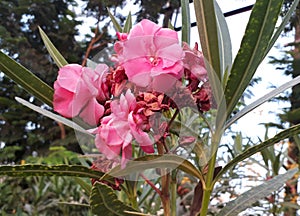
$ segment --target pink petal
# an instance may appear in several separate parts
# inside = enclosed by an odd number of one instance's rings
[[[132,28],[128,36],[128,40],[129,39],[133,37],[136,37],[144,35],[153,35],[158,31],[162,28],[161,27],[153,22],[149,20],[145,19],[142,20],[142,21],[137,24],[137,25]]]
[[[81,113],[80,112],[80,117],[86,122],[91,125],[96,125],[98,124],[100,119],[103,115],[104,111],[104,107],[101,104],[100,105],[94,97],[93,99],[91,99],[83,109]]]
[[[62,89],[56,81],[54,84],[54,89],[55,89],[53,98],[53,102],[54,110],[60,114],[68,118],[71,118],[77,115],[79,113],[72,113],[72,103],[74,95],[75,94],[63,88]]]
[[[60,86],[68,90],[68,91],[75,92],[77,87],[77,84],[80,79],[81,73],[82,75],[82,66],[75,64],[70,64],[60,68],[57,80]]]
[[[137,126],[134,121],[132,112],[131,114],[130,112],[130,116],[129,114],[128,119],[130,126],[131,132],[134,137],[141,147],[144,152],[149,153],[154,153],[153,143],[152,141],[146,132],[143,131],[139,128]]]
[[[123,145],[122,152],[121,167],[123,169],[124,169],[128,161],[131,159],[132,155],[132,148],[131,144],[128,145],[124,147]]]
[[[106,142],[102,139],[100,135],[97,134],[96,137],[95,142],[96,146],[100,152],[104,154],[108,159],[112,159],[116,157],[120,154],[121,150],[121,145],[117,146],[108,146]]]

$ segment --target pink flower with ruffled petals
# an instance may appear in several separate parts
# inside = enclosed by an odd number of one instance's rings
[[[142,130],[141,126],[141,122],[138,121],[138,116],[136,119],[135,109],[137,104],[134,96],[129,89],[125,94],[126,95],[121,95],[119,100],[115,100],[111,102],[111,114],[102,118],[101,124],[94,133],[96,133],[96,141],[95,139],[96,146],[100,152],[102,152],[108,159],[112,159],[118,156],[122,153],[122,157],[121,164],[123,168],[132,155],[132,141],[135,139],[146,153],[154,153],[153,143],[147,133]]]
[[[184,53],[179,43],[177,33],[171,29],[163,28],[156,24],[148,20],[143,20],[132,28],[128,35],[118,34],[119,41],[115,44],[115,48],[118,64],[124,67],[127,76],[130,81],[141,87],[147,87],[151,84],[158,83],[165,83],[165,79],[174,78],[181,78],[183,74],[183,67],[182,58],[184,57]],[[165,76],[166,74],[171,76]]]
[[[185,56],[183,60],[184,65],[185,69],[189,70],[191,72],[191,76],[200,80],[207,79],[207,72],[205,64],[204,57],[202,52],[198,50],[198,45],[199,44],[195,43],[195,46],[192,50],[187,43],[183,43],[183,49],[185,53]]]
[[[70,64],[61,68],[58,75],[57,79],[54,84],[54,98],[53,102],[54,110],[64,116],[70,118],[74,117],[79,115],[84,121],[91,125],[96,125],[99,121],[99,120],[103,115],[104,111],[104,107],[98,101],[105,101],[109,97],[108,90],[105,84],[105,76],[108,71],[108,67],[102,64],[98,65],[95,70],[75,64]]]

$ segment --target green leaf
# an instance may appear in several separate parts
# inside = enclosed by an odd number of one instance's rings
[[[257,0],[253,8],[246,30],[245,34],[242,40],[240,49],[234,61],[225,90],[225,94],[227,105],[227,110],[228,112],[227,117],[229,117],[234,108],[238,102],[244,91],[247,87],[253,76],[257,68],[265,56],[266,51],[268,47],[275,28],[275,25],[280,12],[283,0]]]
[[[196,177],[199,179],[203,180],[203,178],[201,172],[191,163],[185,159],[181,157],[174,155],[148,155],[136,159],[132,161],[129,161],[124,169],[121,169],[120,165],[115,167],[111,171],[107,173],[107,176],[103,176],[103,180],[104,179],[110,176],[124,176],[128,175],[132,173],[140,172],[144,171],[148,169],[159,168],[166,168],[175,169],[177,168],[181,170],[186,173]]]
[[[219,37],[218,33],[217,20],[215,10],[215,0],[208,1],[198,0],[194,0],[194,5],[199,36],[204,57],[210,85],[211,86],[213,98],[215,99],[216,105],[219,109],[219,110],[224,111],[223,107],[225,103],[224,93],[223,88],[221,83],[222,79],[222,74],[220,61],[219,46]]]
[[[191,28],[190,17],[189,0],[181,0],[181,5],[182,23],[182,41],[187,42],[185,43],[190,44],[190,32]]]
[[[86,194],[90,194],[91,192],[92,185],[89,183],[88,183],[81,178],[75,177],[74,179],[76,183],[80,185],[83,190],[84,190]]]
[[[285,182],[290,179],[298,172],[298,168],[295,168],[290,170],[283,174],[276,176],[275,177],[271,179],[266,181],[262,184],[253,188],[239,196],[234,200],[226,204],[227,205],[223,208],[221,210],[218,214],[218,216],[235,216],[239,214],[239,213],[249,207],[254,203],[261,199],[262,199],[270,194],[274,191],[278,190],[284,183]]]
[[[126,19],[124,27],[122,32],[125,33],[129,33],[130,29],[131,31],[132,25],[132,16],[130,11]]]
[[[291,123],[295,123],[300,121],[300,108],[296,108],[296,109],[291,110],[279,115],[281,119],[281,120],[286,121]],[[296,77],[299,78],[300,78],[300,76]]]
[[[292,80],[285,83],[279,87],[267,94],[263,96],[246,107],[235,115],[230,119],[228,121],[225,126],[225,128],[227,128],[231,126],[232,124],[245,115],[259,106],[287,89],[296,85],[300,83],[300,77],[297,77]]]
[[[248,158],[256,153],[260,152],[266,148],[267,148],[277,143],[282,140],[298,134],[300,133],[300,124],[297,124],[287,129],[282,131],[273,137],[255,146],[249,148],[242,153],[237,156],[228,163],[226,165],[218,174],[214,180],[215,182],[219,178],[238,163]]]
[[[39,27],[39,31],[43,41],[50,55],[53,59],[57,66],[60,68],[68,64],[68,63],[60,53],[55,47],[46,34],[42,29],[42,28]]]
[[[27,69],[5,54],[1,51],[0,52],[0,70],[5,74],[11,79],[23,88],[29,93],[31,94],[46,104],[50,106],[52,106],[53,94],[53,89],[40,79]]]
[[[1,165],[0,168],[0,175],[15,177],[39,176],[70,176],[77,177],[94,178],[99,179],[105,174],[103,173],[98,171],[92,170],[87,167],[78,165],[56,165],[52,166],[48,165],[29,164],[27,165]]]
[[[220,68],[222,75],[222,83],[225,88],[228,77],[229,73],[224,72],[229,70],[230,66],[231,68],[232,60],[232,48],[229,30],[224,15],[216,1],[214,5],[215,5],[216,18],[218,33],[219,50],[220,60]]]
[[[122,32],[122,29],[118,22],[115,18],[113,14],[110,12],[109,8],[107,8],[108,13],[111,20],[116,31],[118,32]]]
[[[299,0],[294,0],[291,6],[290,7],[289,11],[287,12],[280,25],[276,30],[276,31],[273,36],[271,40],[270,41],[268,48],[266,49],[265,56],[267,55],[267,54],[273,46],[278,38],[281,34],[281,33],[284,29],[286,26],[289,21],[290,23],[291,18],[295,11],[299,3]]]
[[[287,202],[283,202],[279,204],[283,207],[290,208],[291,208],[299,210],[300,209],[300,205],[299,205],[295,203]]]
[[[217,24],[214,4],[215,0],[209,1],[198,0],[194,0],[194,5],[198,30],[201,46],[204,56],[208,62],[206,66],[210,74],[211,73],[216,72],[218,79],[221,80],[220,58],[219,58],[218,35]]]
[[[94,184],[90,198],[90,204],[92,211],[92,213],[97,215],[114,216],[129,216],[133,214],[127,212],[136,212],[136,210],[131,207],[124,204],[124,203],[117,199],[117,197],[114,191],[108,186],[104,184],[97,182],[98,183]]]
[[[34,105],[27,101],[17,97],[15,99],[20,103],[25,106],[47,117],[54,120],[62,123],[77,131],[81,132],[88,135],[92,138],[94,138],[95,137],[86,130],[74,122],[59,115],[57,115],[47,110],[46,110]]]

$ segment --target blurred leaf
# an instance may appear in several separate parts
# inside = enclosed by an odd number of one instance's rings
[[[235,154],[237,154],[241,153],[243,149],[243,145],[242,141],[243,141],[242,133],[240,132],[235,135],[234,146],[233,145]]]
[[[199,212],[201,208],[202,204],[203,194],[203,187],[202,182],[198,182],[195,188],[194,189],[193,200],[190,211],[190,216],[196,216]]]
[[[68,64],[68,63],[65,59],[55,47],[46,34],[42,29],[42,28],[39,27],[40,34],[45,45],[49,53],[58,67],[60,68]]]
[[[283,0],[257,0],[252,10],[249,21],[247,25],[245,34],[242,40],[240,49],[234,61],[225,90],[225,94],[227,105],[227,110],[228,112],[227,117],[229,117],[239,100],[242,95],[249,84],[257,68],[265,56],[266,51],[268,47],[275,28],[276,23],[280,12]]]
[[[21,65],[12,59],[1,51],[0,52],[0,70],[5,74],[11,79],[23,88],[28,92],[43,102],[52,107],[53,89],[41,80],[31,72]]]
[[[98,171],[92,170],[87,167],[78,165],[57,165],[53,166],[47,165],[37,165],[33,164],[31,165],[1,165],[0,168],[0,175],[10,176],[15,177],[39,176],[70,176],[79,177],[94,178],[99,179],[105,174],[103,173]]]
[[[194,189],[193,200],[192,204],[190,208],[190,216],[197,216],[200,210],[202,205],[203,193],[203,182],[199,181]],[[215,167],[214,171],[213,178],[220,172],[221,168],[220,166],[216,167]]]
[[[283,202],[279,204],[283,207],[298,209],[299,210],[300,209],[300,205],[299,205],[295,203],[287,202]]]
[[[259,200],[262,199],[270,194],[274,191],[279,189],[287,180],[292,178],[298,171],[298,167],[294,169],[288,170],[286,173],[276,176],[271,179],[266,181],[262,184],[253,188],[239,196],[234,200],[226,204],[227,205],[223,208],[221,210],[218,214],[218,216],[236,216],[242,211],[246,209]]]
[[[111,20],[116,31],[121,33],[122,31],[122,29],[120,25],[116,19],[115,19],[114,15],[110,12],[109,8],[107,8],[108,13]]]
[[[82,179],[77,177],[75,177],[74,180],[77,184],[79,184],[83,190],[84,190],[86,194],[90,194],[91,192],[92,185],[88,183]]]
[[[287,129],[282,131],[273,137],[259,144],[249,148],[242,153],[237,156],[229,162],[226,165],[216,177],[215,181],[230,169],[238,163],[248,158],[254,154],[260,152],[265,149],[271,146],[272,146],[280,141],[290,137],[294,135],[296,135],[300,133],[300,124],[297,124]]]
[[[232,124],[245,115],[259,106],[287,89],[292,87],[300,83],[300,76],[299,76],[290,81],[287,82],[282,85],[269,93],[263,96],[246,107],[231,118],[228,120],[225,126],[225,128],[229,128]],[[293,117],[295,117],[294,115]]]
[[[283,114],[279,114],[279,115],[281,119],[281,120],[289,122],[294,124],[300,121],[300,108],[296,108],[296,109],[291,110]],[[300,78],[300,76],[296,77],[299,78]]]
[[[212,70],[207,70],[211,73],[215,72],[219,80],[221,80],[220,58],[219,58],[218,35],[217,24],[214,4],[216,0],[208,1],[198,0],[194,0],[194,4],[197,24],[201,46],[204,56],[208,62],[207,69],[214,69]]]
[[[185,159],[175,155],[149,155],[134,159],[133,161],[129,161],[124,169],[121,169],[120,165],[115,167],[111,171],[106,174],[109,176],[125,176],[132,173],[141,172],[147,170],[145,169],[162,168],[166,168],[175,169],[177,168],[186,173],[196,177],[199,179],[203,180],[203,178],[201,172],[191,163]],[[106,176],[103,176],[104,180]]]
[[[182,41],[188,43],[186,44],[190,44],[190,27],[191,29],[190,17],[189,0],[181,0],[181,6],[182,24]]]
[[[265,56],[266,56],[277,40],[281,33],[284,29],[288,23],[289,22],[291,21],[291,18],[295,11],[299,3],[299,0],[294,0],[290,7],[289,11],[287,12],[280,25],[276,30],[271,39],[268,48],[266,49]]]
[[[230,69],[232,62],[232,48],[230,35],[226,20],[217,2],[215,2],[215,4],[216,20],[218,31],[219,50],[220,60],[220,69],[223,76],[222,75],[223,81],[222,79],[223,86],[225,86],[228,78]],[[228,70],[228,73],[224,72]]]
[[[132,25],[132,16],[130,11],[126,19],[124,27],[122,32],[125,33],[129,33],[130,29],[131,31]]]
[[[4,97],[0,97],[0,104],[3,106],[10,106],[14,104],[14,101],[8,98]]]
[[[90,205],[92,209],[93,214],[99,215],[112,216],[117,216],[115,215],[124,216],[129,216],[134,214],[126,213],[127,212],[136,212],[136,210],[131,207],[124,204],[124,203],[117,199],[117,197],[114,191],[108,186],[104,184],[98,182],[94,184],[90,198]]]
[[[17,97],[15,99],[20,103],[29,108],[45,116],[54,120],[62,123],[77,131],[81,132],[90,136],[93,138],[93,135],[91,134],[86,130],[74,122],[59,115],[57,115],[47,110],[34,105],[27,101]]]

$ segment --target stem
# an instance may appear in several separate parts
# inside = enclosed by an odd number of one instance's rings
[[[137,200],[137,196],[133,196],[131,197],[130,198],[130,202],[133,208],[137,210],[139,209],[138,203]]]
[[[176,171],[172,171],[171,186],[171,216],[176,216],[176,212],[177,208],[176,207],[177,202],[176,204],[177,193],[177,180],[176,182],[177,178],[176,177],[177,173]]]
[[[169,190],[170,182],[170,175],[167,169],[162,169],[162,197],[162,202],[164,210],[164,216],[170,216],[170,194]]]
[[[157,194],[159,194],[160,197],[161,195],[161,191],[154,185],[156,184],[154,184],[146,177],[141,173],[140,174],[140,175],[147,183]]]
[[[208,170],[206,176],[205,183],[204,192],[202,200],[202,204],[200,214],[200,216],[205,216],[207,215],[208,207],[210,202],[210,198],[214,185],[214,181],[213,183],[214,178],[214,174],[216,161],[217,153],[217,148],[218,148],[221,137],[221,132],[220,134],[218,129],[217,127],[216,133],[212,134],[211,152],[212,154],[210,162],[209,160]]]
[[[170,183],[170,175],[167,169],[161,169],[161,176],[162,174],[161,181],[161,188],[162,186],[161,195],[161,199],[164,211],[164,216],[170,216],[170,191],[169,193],[170,187],[169,189]],[[164,140],[162,138],[157,144],[158,153],[161,155],[165,154],[164,153],[164,146],[163,144]]]
[[[203,199],[202,201],[202,205],[200,213],[200,216],[207,216],[208,207],[210,202],[210,197],[212,190],[213,189],[204,189]]]

